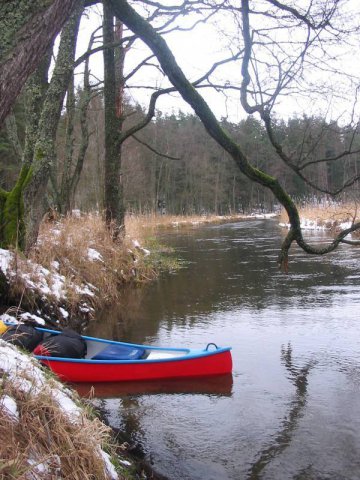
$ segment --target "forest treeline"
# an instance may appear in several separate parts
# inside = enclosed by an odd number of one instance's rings
[[[196,115],[181,112],[166,114],[159,111],[149,125],[124,143],[120,179],[123,188],[125,209],[130,213],[150,213],[155,212],[177,214],[210,214],[246,213],[252,211],[272,211],[278,207],[272,193],[260,185],[250,181],[242,174],[229,156],[208,134]],[[323,118],[305,117],[276,121],[276,136],[288,153],[303,163],[308,163],[305,174],[325,190],[333,191],[343,185],[347,178],[357,176],[360,171],[360,153],[354,153],[341,162],[328,161],[318,162],[319,158],[333,158],[347,150],[350,141],[355,152],[360,146],[360,135],[355,135],[335,122],[327,123]],[[282,162],[270,142],[266,130],[260,121],[251,115],[236,124],[222,119],[221,126],[241,144],[245,153],[256,167],[276,177],[293,198],[299,202],[322,201],[324,195],[299,179],[298,175]],[[82,170],[72,207],[82,211],[103,210],[104,191],[104,105],[101,94],[91,99],[86,117],[89,139]],[[69,119],[65,109],[60,120],[57,135],[57,162],[53,167],[51,184],[46,200],[49,207],[65,213],[59,194],[66,173],[65,166],[68,159],[68,142],[66,138]],[[16,144],[11,137],[9,128],[2,128],[0,135],[0,175],[2,188],[9,189],[14,185],[21,167],[16,149]],[[79,90],[76,96],[75,117],[72,140],[73,155],[75,159],[79,149],[81,103],[84,92]],[[145,115],[145,111],[138,105],[134,106],[127,102],[125,128],[138,123]],[[24,141],[24,109],[20,99],[15,110],[16,131],[21,145]],[[342,200],[356,199],[359,194],[359,186],[357,182],[342,194]]]

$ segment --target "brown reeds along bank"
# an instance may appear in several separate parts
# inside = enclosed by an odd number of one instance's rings
[[[143,242],[143,238],[133,238],[130,233],[115,243],[101,216],[97,214],[85,214],[87,215],[70,216],[63,218],[56,222],[43,222],[41,228],[37,246],[33,251],[30,258],[35,262],[49,269],[55,269],[78,286],[88,285],[98,301],[105,301],[117,298],[121,286],[131,283],[140,283],[156,276],[156,271],[145,259],[147,251],[138,247]],[[142,235],[139,230],[136,235]],[[101,290],[101,295],[96,294]],[[134,240],[138,241],[134,245]]]
[[[317,227],[332,231],[335,233],[342,228],[345,228],[351,224],[360,221],[360,210],[356,202],[350,203],[351,202],[345,203],[325,202],[323,203],[310,203],[299,207],[299,212],[302,223],[305,227],[310,224]],[[280,221],[285,225],[288,220],[286,212],[282,210],[280,218]],[[360,231],[355,231],[350,235],[354,238],[360,238]]]
[[[100,215],[96,214],[88,214],[61,218],[55,221],[43,221],[38,241],[28,258],[17,251],[0,251],[0,267],[7,277],[10,286],[7,305],[20,305],[22,309],[36,312],[47,317],[60,319],[60,323],[67,324],[74,319],[81,325],[93,317],[99,308],[118,302],[125,286],[135,286],[155,279],[162,269],[172,270],[177,268],[177,262],[172,257],[171,253],[157,244],[156,240],[151,239],[151,250],[145,248],[147,244],[146,236],[150,232],[135,222],[129,222],[126,236],[118,241],[114,242]]]
[[[109,455],[105,450],[111,453],[111,431],[93,413],[90,409],[82,404],[76,394],[68,389],[41,368],[37,361],[8,343],[0,341],[0,478],[10,480],[20,479],[25,480],[38,480],[56,478],[76,480],[96,479],[101,480],[113,480],[126,478],[117,473]]]

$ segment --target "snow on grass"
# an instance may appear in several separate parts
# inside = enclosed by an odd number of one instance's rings
[[[5,313],[1,315],[0,316],[0,321],[1,321],[5,323],[18,323],[16,319],[17,318],[13,316],[8,314],[9,313]]]
[[[96,287],[94,287],[89,284],[87,284],[80,287],[79,286],[75,286],[75,290],[78,294],[93,297],[95,294],[93,290]]]
[[[316,220],[302,219],[300,225],[303,231],[304,230],[311,230],[322,231],[329,230],[331,229],[331,225],[326,224],[322,222],[320,223]],[[290,223],[279,223],[280,226],[288,229],[291,227]]]
[[[147,256],[150,255],[151,252],[147,249],[141,246],[141,245],[138,240],[134,239],[133,241],[132,239],[133,246],[138,250],[144,253],[146,257]]]
[[[60,388],[54,388],[50,391],[53,398],[59,405],[66,414],[70,420],[75,422],[81,418],[82,414],[82,409],[73,401],[69,395],[70,394],[70,390],[65,391]]]
[[[16,401],[11,397],[8,395],[4,395],[0,400],[0,409],[1,407],[5,409],[5,413],[13,420],[19,421],[19,414]]]
[[[69,422],[80,429],[84,429],[85,411],[81,405],[76,402],[72,392],[57,380],[44,371],[36,359],[28,354],[24,353],[14,346],[0,339],[0,409],[2,414],[0,419],[3,423],[6,418],[11,422],[18,422],[22,420],[19,413],[20,405],[16,402],[21,402],[26,398],[30,398],[40,405],[45,400],[54,402]],[[53,478],[50,474],[54,472],[54,454],[50,459],[37,452],[37,446],[35,442],[28,451],[27,463],[31,466],[31,476],[27,477],[35,479],[42,478]],[[94,451],[98,453],[98,457],[103,461],[103,470],[107,479],[118,480],[118,476],[108,454],[94,441]],[[58,456],[56,469],[60,471],[61,462]],[[13,397],[9,395],[8,391],[16,392]],[[11,384],[11,390],[8,389]]]
[[[69,317],[69,312],[63,308],[61,307],[60,306],[59,310],[63,318],[66,319]]]
[[[98,261],[103,262],[103,258],[101,254],[98,251],[93,248],[88,248],[87,253],[88,259],[91,261]]]
[[[19,315],[20,320],[24,321],[28,320],[33,321],[39,325],[41,326],[45,326],[46,323],[44,319],[34,314],[28,313],[30,312],[26,312]],[[4,318],[3,321],[5,321]],[[1,315],[0,318],[1,320]]]
[[[107,473],[110,477],[113,480],[119,479],[118,478],[118,476],[113,464],[112,463],[110,459],[110,456],[104,451],[100,449],[100,454],[103,459],[104,463],[105,469]],[[131,465],[129,461],[129,466]]]
[[[249,218],[262,219],[271,219],[279,216],[278,213],[255,213],[250,215],[249,214]]]
[[[37,292],[46,297],[52,297],[59,301],[67,301],[67,292],[72,290],[81,295],[93,297],[95,288],[92,284],[86,284],[79,286],[71,283],[65,276],[60,274],[56,271],[59,267],[58,262],[53,262],[53,266],[54,270],[50,270],[40,265],[28,260],[23,265],[25,268],[22,269],[22,261],[17,262],[16,273],[13,265],[16,261],[14,253],[7,250],[0,249],[0,268],[10,281],[16,277],[20,278],[24,283],[26,288]]]
[[[18,348],[0,339],[0,370],[4,376],[14,384],[19,390],[25,394],[29,394],[30,392],[34,395],[42,394],[46,392],[50,396],[62,407],[64,411],[71,420],[78,420],[81,415],[81,410],[71,398],[63,392],[63,385],[55,379],[50,382],[41,368],[37,360],[29,355],[21,352]],[[3,319],[3,315],[0,318]]]
[[[342,222],[344,223],[340,223],[339,226],[340,229],[343,230],[350,228],[352,226],[352,222]]]
[[[352,227],[352,222],[344,222],[340,223],[335,220],[329,220],[325,221],[320,219],[310,219],[302,218],[300,225],[302,230],[325,231],[331,230],[335,228],[342,230]],[[290,223],[279,223],[280,226],[286,228],[290,228]]]
[[[11,264],[12,258],[12,254],[8,250],[0,249],[0,269],[4,272],[5,276],[8,272]]]

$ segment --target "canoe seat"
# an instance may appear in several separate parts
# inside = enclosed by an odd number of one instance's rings
[[[135,360],[143,358],[145,353],[145,349],[135,347],[131,347],[120,345],[112,344],[114,345],[109,345],[92,357],[93,360]]]

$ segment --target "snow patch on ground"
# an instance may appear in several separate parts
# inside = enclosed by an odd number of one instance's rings
[[[7,395],[6,395],[1,398],[0,399],[0,408],[4,408],[5,409],[5,413],[13,420],[19,420],[19,414],[16,402],[13,398]]]
[[[257,214],[253,214],[249,215],[249,218],[262,219],[269,219],[277,217],[279,215],[276,213],[255,213]]]
[[[146,256],[150,255],[151,252],[147,249],[141,246],[139,242],[136,239],[132,241],[134,248],[135,248],[140,251]]]
[[[5,323],[18,323],[15,317],[6,313],[0,315],[0,321],[4,322]]]
[[[39,325],[41,326],[45,326],[45,322],[46,323],[44,319],[34,314],[29,314],[31,313],[27,312],[19,315],[20,319],[24,321],[29,320],[33,321]]]
[[[339,224],[337,221],[333,220],[322,221],[318,220],[306,219],[302,219],[300,224],[303,231],[304,230],[323,231],[327,231],[335,228],[340,230],[344,230],[350,228],[353,224],[350,222],[344,222]],[[290,223],[278,223],[281,227],[290,229]]]
[[[89,260],[94,261],[98,261],[103,262],[103,258],[101,254],[96,250],[92,248],[88,248],[87,255]]]
[[[21,392],[27,394],[31,393],[35,395],[42,393],[46,393],[50,396],[60,405],[66,413],[69,419],[79,419],[81,410],[68,395],[64,394],[63,389],[63,385],[55,379],[50,384],[48,380],[36,359],[30,355],[23,353],[17,348],[11,344],[0,339],[0,368],[2,375],[6,375],[7,379],[11,380]],[[16,319],[8,315],[1,315],[0,320],[4,321],[5,317],[12,320],[12,323],[16,323]]]
[[[59,262],[53,262],[51,270],[27,260],[26,265],[26,271],[21,271],[21,262],[18,262],[16,272],[12,265],[16,262],[15,253],[0,248],[0,268],[4,273],[10,282],[17,276],[21,278],[24,283],[26,288],[35,291],[41,296],[53,298],[59,303],[67,303],[67,291],[76,291],[77,294],[87,297],[94,297],[96,288],[90,284],[84,284],[80,286],[73,284],[64,276],[58,273],[59,266]],[[95,249],[88,249],[92,251],[92,258],[100,260],[101,256]],[[66,310],[61,308],[60,311],[64,319],[68,318],[69,314]],[[92,307],[87,306],[87,312],[92,311]]]
[[[64,387],[60,382],[53,378],[49,379],[41,368],[36,359],[27,354],[23,353],[18,349],[12,345],[0,339],[0,368],[2,375],[0,378],[0,407],[3,414],[7,415],[11,421],[20,421],[18,406],[15,399],[9,396],[1,394],[1,385],[5,378],[7,382],[11,382],[14,387],[19,391],[25,394],[35,397],[42,395],[46,395],[53,398],[71,423],[78,424],[81,429],[83,414],[83,409],[74,401],[70,390]],[[104,462],[104,469],[112,480],[117,480],[118,476],[108,454],[103,451],[99,446],[99,452]],[[46,475],[50,470],[50,465],[46,462],[39,462],[35,453],[29,452],[29,464],[37,464],[36,471],[42,475]],[[4,321],[5,314],[0,317]],[[53,460],[52,465],[51,469],[53,469]]]
[[[12,254],[8,250],[0,249],[0,269],[4,272],[5,276],[8,272],[11,264],[12,258]]]
[[[60,307],[59,310],[63,318],[66,319],[69,317],[69,312],[67,312],[64,308]]]
[[[113,464],[112,463],[110,459],[110,456],[104,451],[100,449],[100,453],[104,461],[105,469],[107,473],[110,477],[113,480],[119,479],[118,478],[118,476]]]

